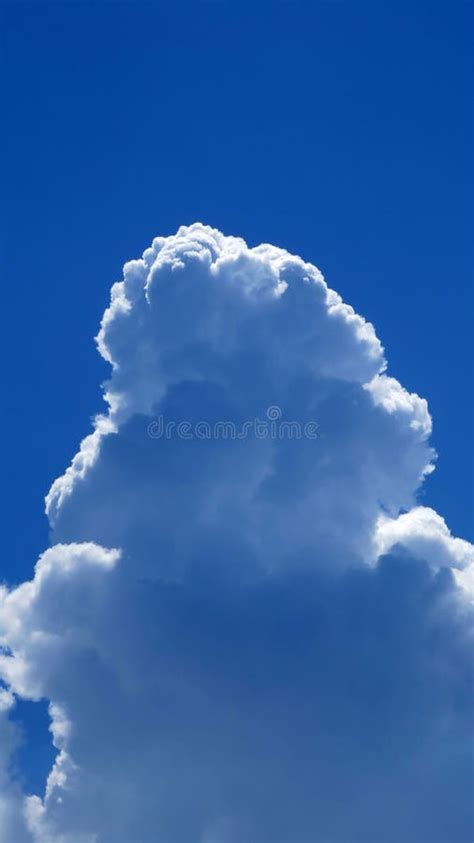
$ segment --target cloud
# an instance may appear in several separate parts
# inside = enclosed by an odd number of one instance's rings
[[[4,687],[0,687],[0,840],[22,843],[27,840],[23,819],[23,796],[20,784],[13,778],[14,770],[12,760],[19,747],[21,738],[18,728],[8,718],[9,711],[14,707],[15,701],[13,695]]]
[[[439,568],[444,566],[457,570],[464,570],[474,564],[474,547],[469,542],[452,536],[443,518],[430,508],[419,506],[393,520],[382,515],[377,528],[377,538],[379,555],[385,553],[398,544],[402,544],[417,559],[428,559],[430,564]]]
[[[0,592],[0,673],[7,688],[0,697],[8,710],[14,697],[49,701],[57,757],[44,794],[24,795],[8,765],[15,752],[14,741],[4,752],[5,810],[14,813],[21,832],[0,832],[0,843],[211,843],[471,843],[473,824],[470,802],[472,706],[470,698],[472,546],[452,536],[440,515],[417,504],[417,490],[434,462],[427,403],[385,374],[386,360],[373,328],[329,289],[315,267],[268,244],[250,250],[243,241],[198,224],[156,240],[140,259],[124,265],[124,280],[115,286],[96,342],[113,369],[104,393],[109,407],[46,499],[53,544],[40,558],[32,581]],[[231,424],[237,435],[190,437],[188,431],[217,425]],[[289,435],[284,423],[312,424],[317,436]],[[172,421],[173,435],[149,435]],[[5,729],[15,728],[4,711]]]

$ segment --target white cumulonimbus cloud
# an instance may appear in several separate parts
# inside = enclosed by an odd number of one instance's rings
[[[0,843],[440,843],[468,843],[472,838],[472,713],[471,688],[473,547],[452,535],[438,513],[417,504],[417,489],[434,466],[427,403],[385,374],[384,354],[373,328],[328,288],[317,268],[269,244],[250,249],[243,241],[197,223],[154,241],[141,258],[125,264],[123,281],[114,285],[97,340],[100,353],[113,367],[104,394],[109,407],[46,499],[54,544],[39,558],[32,581],[0,590],[0,735]],[[16,698],[48,701],[56,760],[42,794],[26,794],[11,767],[20,739],[11,715]]]

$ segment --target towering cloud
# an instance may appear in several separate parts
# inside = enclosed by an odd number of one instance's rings
[[[113,369],[104,394],[109,407],[46,499],[54,544],[39,558],[32,581],[0,592],[1,677],[0,722],[1,843],[471,843],[472,724],[471,687],[473,546],[452,536],[440,515],[417,504],[416,492],[434,463],[429,438],[431,423],[426,402],[386,375],[383,351],[372,327],[328,289],[317,268],[269,244],[249,249],[243,241],[198,224],[154,241],[141,258],[124,265],[124,280],[116,284],[98,336],[98,348]],[[16,698],[49,701],[56,760],[43,794],[24,794],[10,767],[18,737],[9,715]]]

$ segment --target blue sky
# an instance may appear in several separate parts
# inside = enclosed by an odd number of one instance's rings
[[[427,398],[434,423],[432,442],[439,455],[436,469],[418,494],[418,502],[441,513],[453,534],[472,541],[472,328],[472,3],[460,1],[314,2],[104,2],[7,2],[2,5],[2,71],[4,104],[2,257],[4,269],[2,355],[4,362],[3,464],[8,492],[3,501],[5,525],[1,576],[12,585],[30,577],[36,557],[48,546],[50,528],[44,513],[44,495],[71,460],[96,413],[104,409],[100,385],[110,372],[93,343],[112,283],[121,279],[123,262],[139,256],[156,235],[167,235],[198,220],[250,244],[273,243],[320,267],[329,285],[374,325],[387,353],[389,372],[409,390]],[[51,758],[45,710],[21,701],[17,714],[31,740],[22,750],[23,772],[33,789],[43,780]],[[91,537],[76,514],[66,512],[53,540],[112,542],[106,528]],[[91,478],[89,520],[123,455],[119,445],[102,455],[104,476]],[[391,570],[388,562],[360,605],[389,590]],[[442,657],[465,659],[450,627]],[[232,627],[229,640],[238,660],[245,651],[245,635]],[[416,585],[424,601],[435,599],[424,579],[421,561]],[[407,598],[402,614],[409,629],[419,630]],[[404,723],[405,737],[418,728],[416,717]],[[127,442],[137,442],[132,420],[124,433]],[[329,686],[339,690],[340,678],[329,671]],[[192,603],[191,616],[200,617],[201,605]],[[288,623],[288,642],[300,634]],[[248,687],[240,688],[242,705],[246,706]],[[461,817],[457,843],[465,843]],[[376,651],[373,684],[380,676]],[[348,592],[359,595],[358,584],[350,583]],[[396,587],[405,596],[403,573]],[[369,652],[375,632],[367,632]],[[410,687],[405,672],[400,687]],[[416,703],[425,705],[422,689]]]
[[[471,3],[409,2],[224,3],[16,3],[3,6],[3,76],[6,87],[7,134],[5,139],[3,256],[5,269],[3,351],[6,437],[10,443],[3,460],[10,492],[3,506],[9,530],[6,569],[10,577],[23,577],[46,540],[42,499],[54,477],[61,472],[101,401],[98,385],[107,373],[91,342],[112,281],[119,279],[123,262],[139,254],[156,233],[173,233],[180,224],[199,220],[244,237],[250,243],[275,242],[315,263],[344,298],[375,324],[389,355],[391,373],[428,399],[434,418],[434,443],[441,457],[423,498],[445,514],[456,533],[472,537],[472,499],[467,467],[471,464],[472,402],[467,394],[471,353],[472,214],[470,72]]]

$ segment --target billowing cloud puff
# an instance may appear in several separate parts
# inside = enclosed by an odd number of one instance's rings
[[[470,795],[472,777],[470,673],[473,618],[468,590],[473,568],[473,547],[452,536],[440,515],[416,504],[417,489],[434,464],[429,439],[431,424],[426,402],[386,375],[383,351],[372,327],[339,299],[314,267],[268,244],[250,250],[243,241],[198,224],[154,241],[141,259],[127,263],[101,324],[97,347],[113,369],[104,393],[109,406],[63,476],[55,481],[46,501],[54,545],[41,556],[32,581],[0,592],[0,728],[6,739],[0,752],[2,843],[471,843],[473,828]],[[48,701],[56,759],[43,794],[24,794],[11,766],[18,737],[9,714],[16,698]]]
[[[388,552],[395,544],[401,544],[417,559],[428,559],[433,566],[464,570],[474,564],[474,547],[469,542],[452,536],[443,518],[430,508],[418,506],[401,515],[396,520],[381,516],[376,534],[379,545],[379,555]]]

